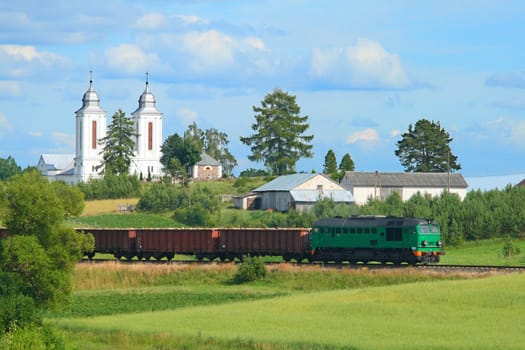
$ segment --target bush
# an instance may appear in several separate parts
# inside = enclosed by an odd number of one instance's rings
[[[86,200],[99,199],[109,199],[140,197],[141,187],[139,179],[133,175],[120,175],[106,174],[104,178],[91,180],[87,183],[79,183],[78,185],[80,189],[84,194]]]
[[[264,278],[267,272],[266,267],[262,258],[257,257],[244,256],[243,261],[239,266],[237,271],[233,278],[236,283],[241,283],[253,281]]]

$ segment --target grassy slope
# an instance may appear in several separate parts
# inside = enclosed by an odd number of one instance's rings
[[[176,310],[73,319],[60,321],[60,325],[81,329],[94,329],[120,331],[135,333],[162,333],[190,337],[210,337],[229,340],[238,339],[257,342],[287,344],[291,343],[326,344],[337,347],[350,346],[361,349],[522,349],[520,338],[525,331],[525,324],[518,322],[516,311],[525,309],[525,300],[522,296],[525,288],[525,275],[493,277],[479,280],[427,282],[394,286],[293,294],[288,296],[262,300],[237,302],[211,306],[188,307]]]

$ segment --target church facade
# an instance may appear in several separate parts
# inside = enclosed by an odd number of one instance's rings
[[[101,141],[106,135],[107,129],[107,112],[101,107],[98,95],[94,89],[92,80],[90,80],[89,87],[82,99],[82,105],[75,113],[75,155],[42,154],[36,166],[50,181],[60,180],[70,183],[86,182],[100,177],[104,145]],[[156,178],[163,176],[162,166],[160,162],[162,139],[162,114],[156,107],[156,101],[149,89],[149,82],[146,80],[146,86],[138,101],[139,106],[131,115],[135,128],[135,154],[131,160],[130,173],[145,178],[149,177]]]

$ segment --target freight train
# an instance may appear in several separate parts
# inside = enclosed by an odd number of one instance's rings
[[[286,261],[309,262],[364,263],[373,262],[401,264],[437,263],[444,253],[439,224],[431,220],[419,218],[366,216],[354,216],[345,218],[338,217],[319,220],[310,228],[184,228],[162,229],[78,229],[93,234],[95,241],[95,250],[86,254],[91,258],[96,253],[112,253],[116,258],[163,259],[171,260],[177,254],[188,254],[195,255],[197,259],[230,261],[248,256],[280,256]]]
[[[231,261],[248,256],[278,256],[287,261],[305,262],[364,263],[372,262],[402,264],[437,263],[444,253],[439,224],[431,220],[419,218],[372,216],[353,216],[345,218],[338,217],[319,220],[310,228],[172,228],[166,229],[96,228],[77,228],[79,232],[91,233],[95,240],[94,250],[85,254],[90,260],[97,253],[113,254],[118,259],[173,259],[176,254],[193,255],[200,260],[210,260]],[[7,235],[5,231],[0,230],[0,237]]]

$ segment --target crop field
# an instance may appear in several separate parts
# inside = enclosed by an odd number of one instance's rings
[[[270,268],[265,279],[245,284],[236,284],[231,281],[237,266],[230,264],[191,267],[176,265],[109,264],[85,264],[77,267],[74,301],[71,311],[50,315],[47,322],[53,322],[67,334],[69,347],[78,349],[384,349],[521,349],[525,325],[518,310],[524,310],[525,275],[448,275],[436,273],[424,273],[410,269],[399,271],[385,271],[325,270],[319,267],[299,268],[284,264]]]

